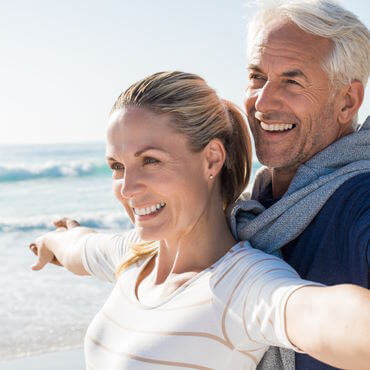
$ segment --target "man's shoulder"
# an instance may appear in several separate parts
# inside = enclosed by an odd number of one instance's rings
[[[370,206],[370,172],[366,172],[355,176],[344,182],[333,194],[328,200],[327,203],[335,202],[337,207],[341,206],[344,207],[348,207],[348,203],[352,203],[352,206],[356,207]]]
[[[307,227],[310,231],[321,229],[320,232],[326,233],[328,229],[328,224],[332,225],[332,230],[340,228],[345,228],[340,232],[346,232],[348,233],[354,230],[349,227],[352,226],[359,225],[365,222],[370,223],[370,171],[353,177],[342,184],[332,195],[326,202],[313,221],[311,227]]]
[[[329,285],[347,282],[361,285],[367,287],[369,283],[368,278],[369,263],[368,259],[370,232],[370,173],[363,173],[348,180],[339,187],[327,201],[319,212],[298,238],[291,242],[283,248],[284,259],[298,271],[302,278],[321,282]]]

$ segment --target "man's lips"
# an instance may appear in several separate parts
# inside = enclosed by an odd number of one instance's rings
[[[292,130],[297,125],[290,123],[270,123],[262,122],[263,121],[259,122],[260,127],[263,131],[274,132],[284,132]]]
[[[259,126],[263,131],[272,132],[272,133],[277,132],[283,132],[291,130],[295,128],[297,124],[297,119],[294,115],[290,114],[276,112],[266,113],[262,113],[255,110],[254,115],[255,118],[258,122]]]

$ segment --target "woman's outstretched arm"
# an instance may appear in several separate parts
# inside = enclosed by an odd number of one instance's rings
[[[295,346],[319,360],[336,367],[350,369],[370,369],[370,291],[358,286],[346,284],[328,287],[310,286],[305,286],[293,292],[286,303],[286,328],[289,339]]]
[[[96,232],[92,229],[79,226],[78,222],[67,218],[55,222],[56,230],[45,234],[40,237],[33,243],[30,246],[31,251],[37,256],[37,260],[32,267],[33,270],[41,270],[47,263],[51,263],[62,266],[73,273],[79,275],[89,275],[83,265],[81,255],[81,250],[83,246],[82,239],[87,235]]]

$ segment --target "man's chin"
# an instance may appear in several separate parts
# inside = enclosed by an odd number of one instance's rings
[[[257,153],[257,157],[260,163],[265,166],[271,169],[278,169],[282,170],[287,169],[287,170],[293,168],[291,167],[297,168],[297,166],[294,160],[295,159],[290,158],[278,153],[279,154],[267,155],[258,155]]]

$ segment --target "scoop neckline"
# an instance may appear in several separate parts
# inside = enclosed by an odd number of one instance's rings
[[[245,242],[239,241],[231,247],[228,251],[211,265],[198,273],[170,294],[157,304],[153,305],[147,305],[141,302],[137,296],[136,292],[137,282],[140,275],[147,265],[155,256],[151,256],[146,259],[140,267],[135,277],[134,281],[130,294],[135,304],[139,305],[142,309],[148,309],[148,310],[157,308],[169,302],[176,296],[181,293],[185,290],[196,281],[206,274],[213,270],[230,254],[234,253],[238,246],[240,246]]]

